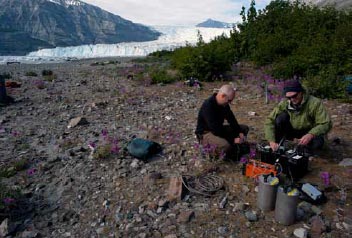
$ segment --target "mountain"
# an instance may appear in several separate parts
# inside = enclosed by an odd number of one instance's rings
[[[233,24],[229,23],[222,22],[210,19],[207,19],[207,20],[203,22],[196,25],[196,27],[200,27],[215,28],[232,28],[233,26]]]
[[[133,41],[137,42],[155,40],[160,36],[160,33],[140,24],[136,24],[92,5],[76,0],[0,0],[0,55],[21,55],[43,48],[47,48],[61,46],[74,46],[88,44],[129,42]]]
[[[350,8],[352,8],[352,1],[350,0],[304,0],[304,2],[314,4],[318,6],[319,7],[324,7],[330,5],[335,6],[335,8],[340,10]]]

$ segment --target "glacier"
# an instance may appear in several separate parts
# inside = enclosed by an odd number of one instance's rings
[[[10,61],[16,61],[25,63],[28,62],[50,62],[61,61],[70,58],[84,59],[85,58],[114,57],[121,57],[144,56],[156,51],[163,50],[172,50],[179,47],[184,46],[187,44],[194,45],[198,42],[198,33],[200,33],[205,43],[209,42],[216,37],[222,35],[229,36],[232,29],[228,28],[213,28],[178,26],[152,26],[153,29],[162,33],[162,34],[157,40],[144,42],[134,42],[111,44],[104,44],[86,45],[67,47],[59,47],[48,49],[42,49],[32,52],[25,56],[0,56],[0,64],[5,64]]]

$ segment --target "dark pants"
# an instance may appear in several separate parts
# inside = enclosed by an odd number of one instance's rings
[[[292,140],[295,138],[299,139],[303,136],[307,134],[310,130],[297,130],[293,128],[290,122],[290,117],[288,113],[287,112],[283,112],[276,117],[275,124],[275,139],[278,144],[283,138],[284,138],[288,140]],[[321,136],[315,136],[310,142],[307,146],[310,149],[314,150],[322,148],[324,144],[324,135],[319,135]]]

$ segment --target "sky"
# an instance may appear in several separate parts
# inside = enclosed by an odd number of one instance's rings
[[[80,0],[82,1],[97,6],[101,8],[133,22],[151,26],[154,25],[169,25],[173,26],[184,25],[192,26],[202,22],[210,18],[216,20],[231,23],[240,22],[241,20],[240,14],[242,6],[249,7],[251,0]],[[271,0],[256,0],[256,9],[263,9]]]

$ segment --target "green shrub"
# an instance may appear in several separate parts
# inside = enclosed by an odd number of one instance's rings
[[[26,159],[22,159],[13,162],[9,165],[7,166],[3,166],[0,170],[0,178],[3,177],[8,178],[13,176],[19,171],[21,171],[27,168],[28,166],[27,160]]]
[[[346,90],[347,82],[343,78],[343,77],[338,75],[338,71],[335,66],[331,66],[326,67],[319,71],[317,75],[308,76],[304,81],[303,79],[303,84],[308,88],[309,92],[314,95],[321,98],[346,98]]]
[[[176,81],[176,77],[170,73],[165,69],[154,69],[150,72],[151,82],[153,84],[157,84],[161,83],[166,84],[171,83],[175,81]]]
[[[94,159],[107,159],[111,157],[112,155],[111,150],[112,146],[110,144],[107,144],[99,146],[98,147],[94,153],[93,156]]]
[[[35,72],[31,71],[27,72],[26,71],[25,76],[35,77],[39,75]]]
[[[51,70],[42,70],[42,76],[52,76],[53,75],[53,71]]]
[[[44,80],[50,82],[55,81],[53,80],[57,79],[57,77],[54,73],[53,75],[47,75],[43,76]]]

